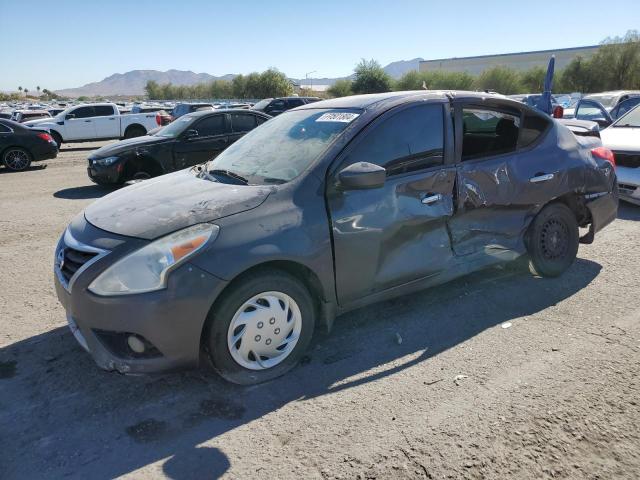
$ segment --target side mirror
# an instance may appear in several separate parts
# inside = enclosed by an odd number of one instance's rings
[[[338,175],[338,179],[341,187],[346,190],[355,189],[369,189],[382,187],[386,179],[386,171],[383,167],[367,162],[359,162],[351,165],[340,171]]]
[[[193,129],[190,129],[185,132],[185,138],[188,139],[192,139],[199,136],[199,134],[197,130]]]
[[[72,113],[71,114],[67,114],[65,117],[66,120],[75,119],[76,117],[76,115]]]

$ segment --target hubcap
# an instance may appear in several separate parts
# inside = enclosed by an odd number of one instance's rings
[[[294,299],[281,292],[271,291],[259,294],[246,301],[236,312],[230,324],[227,337],[228,348],[232,357],[239,365],[252,370],[262,370],[274,367],[286,359],[294,349],[299,339],[302,325],[302,321],[300,309]]]
[[[568,227],[562,222],[552,218],[547,221],[542,228],[540,240],[542,252],[545,258],[552,260],[564,257],[568,251],[569,242],[568,239]]]
[[[5,156],[6,165],[10,168],[14,170],[21,170],[27,167],[29,160],[27,153],[21,150],[10,150]]]

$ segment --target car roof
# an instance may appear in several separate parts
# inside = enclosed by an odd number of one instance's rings
[[[502,95],[482,92],[458,91],[446,91],[419,90],[415,91],[403,91],[358,95],[343,97],[315,102],[296,108],[300,110],[305,109],[336,108],[351,108],[368,109],[383,103],[402,103],[403,100],[419,99],[428,100],[443,100],[449,98],[457,98],[485,100],[486,99],[495,99],[518,105],[522,105],[521,103],[508,98]]]
[[[219,114],[242,113],[246,114],[248,113],[256,115],[264,116],[266,118],[270,118],[270,116],[262,112],[253,110],[245,109],[235,109],[231,108],[229,109],[219,109],[200,111],[192,112],[184,115],[185,117],[188,116],[193,118],[197,118],[214,114]]]
[[[27,130],[31,131],[31,129],[17,122],[8,119],[0,118],[0,123],[14,130]]]

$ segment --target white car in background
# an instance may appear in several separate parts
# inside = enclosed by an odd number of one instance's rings
[[[616,171],[621,200],[640,205],[640,105],[618,119],[610,126],[600,132],[603,145],[614,152],[617,167]]]
[[[79,142],[112,139],[132,138],[145,135],[151,130],[161,125],[157,113],[121,114],[116,104],[110,103],[95,103],[79,105],[68,108],[52,118],[25,122],[25,126],[35,127],[49,131],[58,146],[65,142]]]

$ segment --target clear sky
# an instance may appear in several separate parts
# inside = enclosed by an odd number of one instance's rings
[[[294,78],[304,78],[307,72],[316,71],[312,77],[335,77],[349,75],[360,58],[374,58],[384,65],[392,61],[420,57],[427,59],[580,46],[598,44],[608,36],[623,35],[627,30],[640,28],[640,5],[637,0],[578,0],[519,2],[515,1],[339,0],[306,1],[302,0],[171,0],[0,0],[0,30],[4,45],[0,52],[0,90],[15,90],[20,86],[35,90],[36,85],[53,90],[78,86],[133,69],[179,69],[213,74],[244,73],[275,67]]]

